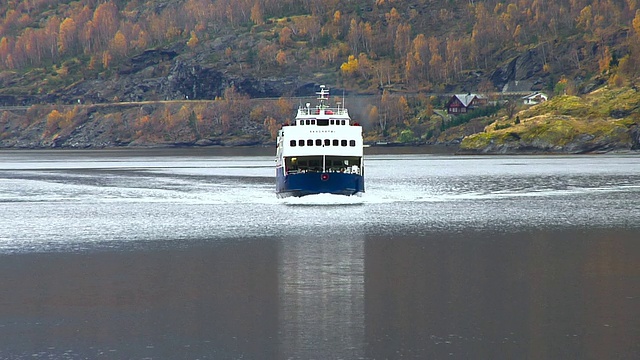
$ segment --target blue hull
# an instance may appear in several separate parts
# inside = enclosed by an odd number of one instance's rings
[[[277,179],[276,190],[277,195],[279,198],[292,196],[299,197],[307,195],[320,194],[324,193],[342,195],[353,195],[364,192],[364,180],[363,176],[355,174],[337,173],[327,173],[313,172],[284,175],[283,171],[280,167],[276,172],[276,181]]]

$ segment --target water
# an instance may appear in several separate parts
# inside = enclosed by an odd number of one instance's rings
[[[261,359],[534,358],[631,359],[640,355],[640,267],[640,157],[629,155],[493,157],[470,157],[414,153],[370,154],[366,157],[366,194],[359,198],[325,195],[277,200],[274,191],[274,159],[269,149],[0,152],[0,358],[162,358]]]

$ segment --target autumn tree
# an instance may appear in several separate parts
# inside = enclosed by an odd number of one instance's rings
[[[278,130],[277,120],[270,116],[267,116],[265,119],[263,124],[264,126],[270,134],[272,140],[276,139]]]
[[[480,59],[485,68],[488,68],[489,57],[493,50],[494,44],[496,41],[493,30],[492,19],[490,14],[487,10],[482,2],[475,5],[476,20],[473,27],[471,39],[472,39],[472,47],[473,51],[472,53],[477,65],[480,65]]]
[[[192,49],[196,47],[198,45],[199,41],[199,40],[195,32],[196,31],[191,31],[190,36],[190,37],[187,43],[187,46]]]
[[[108,51],[104,51],[102,55],[102,65],[104,69],[108,69],[110,68],[113,57],[109,51],[107,50]]]
[[[628,41],[629,43],[629,54],[623,57],[619,60],[617,72],[614,76],[613,82],[618,86],[620,86],[625,83],[629,83],[636,85],[640,79],[640,9],[635,11],[635,16],[632,21],[633,34]]]
[[[359,53],[359,48],[361,41],[362,36],[360,30],[360,26],[355,18],[351,19],[347,39],[348,37],[348,42],[351,49],[351,52],[355,54]]]
[[[91,24],[92,27],[95,31],[95,40],[100,47],[105,48],[113,38],[118,29],[118,11],[116,6],[113,2],[109,1],[100,4],[94,12]]]
[[[287,46],[291,44],[292,40],[292,30],[288,27],[283,27],[280,32],[278,40],[280,45],[283,46]]]
[[[368,112],[368,118],[370,123],[377,123],[379,118],[378,107],[374,105],[372,106],[371,106]],[[381,128],[383,127],[381,126],[380,126]]]
[[[392,114],[392,105],[390,96],[388,91],[384,90],[382,95],[380,99],[380,104],[378,110],[378,125],[382,133],[386,134],[387,130],[387,126]]]
[[[125,36],[121,31],[117,31],[109,45],[110,52],[117,57],[121,57],[126,55],[128,51],[128,44],[127,40]]]
[[[396,29],[396,34],[394,44],[394,48],[397,56],[401,57],[405,57],[409,51],[411,43],[411,26],[407,24],[399,24]]]
[[[285,51],[279,50],[276,56],[276,61],[279,66],[285,66],[287,63],[287,55]]]
[[[257,25],[263,25],[264,23],[264,11],[262,7],[261,1],[257,0],[256,0],[252,8],[251,9],[251,20]]]
[[[12,47],[9,39],[4,35],[0,40],[0,67],[6,68],[8,69],[12,69],[14,65],[13,63],[11,51],[12,51]]]
[[[429,66],[433,74],[435,74],[435,80],[442,81],[446,79],[447,75],[447,70],[443,58],[440,53],[440,41],[435,37],[429,37],[429,50],[431,55],[431,59],[429,61]]]
[[[75,21],[71,18],[66,18],[60,25],[58,37],[58,48],[60,53],[71,52],[75,46],[77,41],[77,26]]]
[[[54,108],[47,116],[44,136],[51,136],[61,128],[61,124],[64,120],[64,116],[61,112]]]
[[[353,55],[349,55],[347,62],[343,63],[340,67],[341,70],[343,74],[350,75],[354,75],[358,69],[358,59]]]

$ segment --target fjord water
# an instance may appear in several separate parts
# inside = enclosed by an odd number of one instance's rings
[[[391,153],[369,153],[366,158],[366,194],[361,197],[315,196],[297,199],[276,199],[272,149],[246,149],[86,151],[2,151],[0,159],[0,358],[259,359],[425,359],[514,359],[529,358],[632,359],[640,354],[640,160],[638,155],[473,157],[430,154],[404,149]]]

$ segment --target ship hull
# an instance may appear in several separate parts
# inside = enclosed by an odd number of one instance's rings
[[[364,180],[363,176],[357,174],[318,172],[314,172],[291,174],[285,175],[281,169],[277,169],[277,196],[281,198],[294,196],[299,197],[317,194],[356,195],[360,194],[364,192]]]

